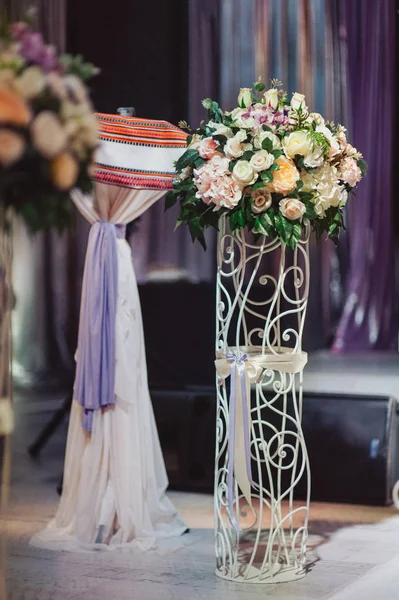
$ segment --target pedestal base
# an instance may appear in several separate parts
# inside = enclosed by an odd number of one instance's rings
[[[285,565],[275,565],[271,572],[267,571],[261,572],[261,570],[255,567],[251,567],[245,574],[240,573],[244,570],[241,566],[237,566],[231,574],[228,570],[225,575],[221,570],[216,569],[216,574],[219,578],[238,583],[255,584],[264,584],[271,585],[281,583],[285,583],[298,580],[304,578],[307,572],[303,568],[297,569],[293,567]]]
[[[307,359],[301,344],[309,287],[308,227],[293,253],[278,239],[261,238],[257,241],[246,240],[244,231],[228,233],[222,219],[218,247],[216,369],[217,375],[217,425],[215,471],[215,522],[216,574],[220,578],[241,583],[272,584],[298,580],[306,576],[305,568],[310,495],[310,470],[306,446],[301,424],[303,387],[302,371]],[[264,300],[251,296],[255,285],[264,289]],[[301,503],[297,503],[297,489],[299,484],[307,491]]]

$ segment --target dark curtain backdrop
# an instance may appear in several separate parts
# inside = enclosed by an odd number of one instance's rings
[[[390,230],[392,153],[391,148],[395,10],[393,0],[166,0],[152,3],[133,3],[128,0],[115,0],[112,15],[95,0],[67,0],[55,0],[0,0],[15,19],[32,3],[38,7],[39,25],[47,40],[73,52],[82,52],[104,70],[93,86],[97,109],[113,112],[119,105],[134,105],[141,116],[167,119],[175,123],[183,117],[196,126],[202,117],[201,99],[207,96],[218,98],[226,108],[234,105],[238,87],[251,84],[257,76],[282,78],[288,90],[304,90],[315,109],[348,125],[350,135],[371,165],[370,174],[362,185],[348,215],[348,234],[342,238],[337,251],[329,242],[312,247],[312,286],[310,314],[307,340],[307,349],[330,346],[337,329],[334,350],[388,348],[396,347],[397,329],[393,306],[394,275],[392,238]],[[14,283],[18,301],[14,317],[14,343],[17,373],[26,379],[29,374],[53,375],[56,379],[72,372],[78,322],[81,279],[88,229],[87,224],[78,217],[76,229],[61,236],[51,233],[29,237],[20,221],[15,226]],[[163,214],[162,201],[143,217],[131,240],[137,275],[143,282],[155,268],[195,280],[213,281],[215,236],[209,236],[210,250],[205,255],[201,248],[192,245],[187,231],[182,228],[173,234],[174,213]]]
[[[354,145],[362,151],[369,165],[369,176],[360,184],[356,199],[349,208],[350,258],[345,306],[333,347],[335,351],[381,349],[398,349],[398,332],[394,298],[395,288],[392,194],[393,162],[395,41],[395,0],[376,2],[372,0],[343,0],[342,27],[347,43],[349,108],[351,116],[351,131]]]
[[[307,350],[332,346],[335,351],[385,349],[397,348],[397,325],[393,301],[395,278],[392,232],[392,178],[393,80],[395,53],[395,1],[380,2],[356,0],[222,0],[223,26],[221,30],[223,68],[221,94],[224,106],[234,106],[238,87],[250,85],[260,74],[266,81],[275,77],[281,79],[289,93],[298,90],[305,93],[309,105],[329,119],[344,123],[348,128],[348,136],[362,151],[372,166],[368,177],[362,183],[347,212],[346,219],[348,230],[341,237],[338,249],[331,242],[311,243],[311,283],[308,315],[305,335]]]

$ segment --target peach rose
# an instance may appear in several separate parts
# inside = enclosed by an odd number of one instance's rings
[[[272,192],[277,193],[285,194],[295,189],[297,180],[299,180],[300,176],[294,162],[291,159],[281,156],[275,161],[279,166],[279,170],[273,172],[273,181],[267,185],[267,189]]]
[[[37,150],[46,158],[52,158],[64,150],[67,140],[67,136],[66,132],[57,116],[50,111],[42,111],[37,116],[32,123],[31,128],[32,141]]]
[[[208,160],[212,158],[217,154],[216,150],[218,143],[211,137],[207,137],[200,141],[198,150],[201,157]]]
[[[290,220],[296,220],[302,218],[306,211],[306,207],[304,203],[297,199],[293,198],[286,198],[281,200],[279,204],[280,210],[284,217]]]
[[[51,176],[53,184],[60,190],[65,191],[71,189],[75,184],[77,180],[79,171],[79,167],[77,162],[70,153],[64,152],[53,159],[50,166],[51,168]]]
[[[25,141],[22,136],[6,129],[0,129],[0,163],[2,166],[9,167],[16,163],[23,155],[25,148]]]
[[[5,87],[0,87],[0,123],[9,123],[18,126],[27,126],[31,117],[29,109],[21,97]]]
[[[272,200],[271,193],[264,187],[252,191],[251,196],[253,201],[252,204],[252,212],[256,213],[260,213],[264,212],[269,209],[272,204]]]
[[[341,179],[347,183],[352,187],[355,187],[362,177],[360,168],[358,166],[356,160],[352,157],[347,157],[340,163],[339,168],[339,175]]]

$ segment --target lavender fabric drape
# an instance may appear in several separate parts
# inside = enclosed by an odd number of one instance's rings
[[[394,290],[395,276],[393,263],[392,204],[392,150],[395,44],[395,24],[396,13],[394,0],[379,2],[372,0],[343,0],[342,25],[346,31],[348,66],[349,99],[351,115],[351,137],[355,146],[361,150],[369,165],[369,176],[362,182],[349,210],[349,224],[350,264],[346,302],[333,347],[335,351],[383,349],[397,349],[397,324],[394,313]]]
[[[93,411],[115,403],[115,325],[118,271],[116,242],[117,232],[115,224],[103,221],[98,221],[92,225],[89,236],[84,274],[80,318],[75,388],[75,398],[82,406],[83,427],[88,431],[92,430]],[[121,230],[123,236],[125,228]]]

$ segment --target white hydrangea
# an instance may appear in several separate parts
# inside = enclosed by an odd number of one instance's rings
[[[346,202],[347,198],[347,193],[344,187],[340,183],[337,168],[327,163],[309,173],[303,173],[301,177],[303,184],[303,192],[310,192],[314,193],[314,206],[316,214],[321,218],[325,217],[326,210],[331,207],[343,206]]]

